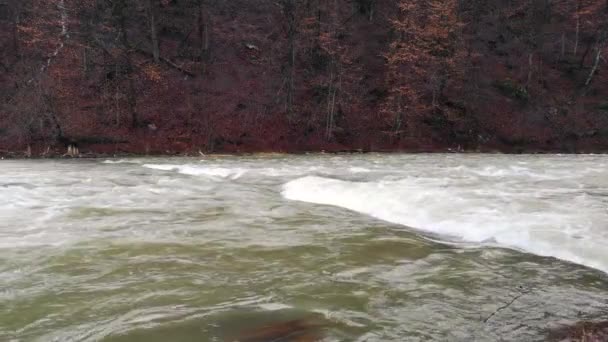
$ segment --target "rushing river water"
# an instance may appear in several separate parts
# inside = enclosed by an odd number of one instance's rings
[[[543,341],[546,329],[561,323],[608,317],[608,156],[398,155],[332,155],[181,158],[75,161],[0,161],[0,341],[226,341],[238,331],[272,320],[313,315],[326,322],[325,341]]]

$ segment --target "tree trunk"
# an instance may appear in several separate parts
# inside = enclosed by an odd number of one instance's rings
[[[590,51],[592,50],[593,42],[592,40],[589,40],[586,45],[584,53],[583,53],[579,62],[579,68],[583,69],[584,63]],[[601,27],[596,29],[593,36],[596,37],[595,41],[598,46],[601,44],[603,31],[602,33],[601,31]]]
[[[124,52],[124,57],[126,61],[127,73],[129,74],[133,72],[133,64],[131,58],[130,52],[131,48],[128,39],[126,27],[126,20],[124,10],[119,15],[118,21],[120,33],[120,39],[123,46]],[[138,115],[136,111],[136,107],[137,101],[135,90],[135,86],[132,75],[127,75],[128,90],[127,93],[127,101],[129,108],[131,116],[131,126],[134,128],[139,126],[139,120]],[[126,2],[121,3],[126,6]]]
[[[205,0],[199,0],[198,3],[199,8],[198,23],[198,30],[200,42],[200,47],[199,56],[201,64],[201,72],[203,75],[206,71],[209,60],[210,36],[209,32],[210,28],[209,21],[210,21],[209,14],[206,8]]]
[[[527,89],[530,86],[533,72],[533,53],[529,53],[528,60],[529,64],[528,69],[528,73],[526,87]]]
[[[576,56],[578,48],[579,41],[580,27],[580,13],[581,1],[579,0],[577,4],[576,15],[576,24],[575,41],[573,55]]]
[[[597,52],[596,57],[595,57],[593,66],[587,79],[585,83],[585,86],[588,86],[591,82],[594,75],[598,67],[599,63],[601,59],[602,46],[598,45],[597,48]]]
[[[287,79],[287,113],[289,117],[293,117],[293,110],[295,91],[295,62],[296,54],[295,47],[296,27],[295,4],[295,0],[284,0],[283,3],[285,15],[287,19],[288,29],[288,61],[286,73]]]
[[[333,129],[333,109],[334,111],[333,105],[334,83],[334,76],[333,69],[331,69],[330,74],[329,87],[327,97],[327,104],[326,129],[326,140],[330,140],[331,136],[331,133]]]
[[[321,34],[321,23],[322,19],[321,4],[321,0],[317,0],[317,19],[316,32],[317,38],[319,38]]]
[[[563,60],[565,53],[565,33],[562,33],[561,38],[561,43],[560,60]]]
[[[84,47],[83,52],[83,74],[85,78],[88,78],[89,68],[89,59],[88,54],[89,56],[89,51],[88,47]]]
[[[54,130],[55,130],[54,135],[54,139],[60,142],[65,140],[64,132],[61,125],[59,120],[56,114],[55,102],[54,98],[49,94],[44,94],[45,90],[43,89],[42,84],[38,81],[38,90],[41,94],[46,112],[52,123]]]
[[[402,101],[403,103],[402,95],[400,94],[398,95],[397,96],[397,114],[395,118],[394,131],[395,136],[400,133],[404,119]]]
[[[116,82],[115,87],[114,101],[115,117],[115,122],[116,126],[120,126],[120,105],[119,101],[120,97],[120,89],[119,84],[120,83]],[[117,62],[116,61],[115,67],[115,71],[116,77],[115,75],[116,78],[119,72],[119,66]]]
[[[20,20],[20,15],[19,4],[16,3],[19,1],[15,1],[15,4],[12,5],[11,10],[12,28],[12,32],[13,48],[15,56],[19,56],[19,39],[18,28]]]
[[[157,65],[160,61],[160,53],[159,42],[157,33],[155,13],[153,5],[151,0],[146,0],[146,7],[148,19],[150,27],[150,32],[152,43],[152,51],[154,60]]]
[[[538,83],[544,86],[543,73],[543,62],[542,55],[540,55],[539,58],[538,75]]]

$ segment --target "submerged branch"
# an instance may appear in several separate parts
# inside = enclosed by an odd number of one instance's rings
[[[512,298],[509,302],[498,308],[483,320],[484,323],[487,323],[490,319],[501,311],[509,307],[516,301],[523,296],[531,292],[533,290],[531,289],[526,289],[521,292]],[[522,286],[518,288],[522,289]]]

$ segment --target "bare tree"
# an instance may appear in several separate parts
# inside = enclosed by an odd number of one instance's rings
[[[29,1],[9,0],[4,2],[0,1],[0,20],[5,19],[1,17],[4,17],[10,22],[10,26],[11,44],[12,45],[11,49],[15,57],[19,56],[20,49],[19,38],[19,28],[23,7],[26,6]]]
[[[296,12],[296,0],[282,0],[283,13],[287,22],[287,36],[288,42],[287,47],[288,53],[287,64],[285,72],[287,87],[286,106],[288,115],[291,119],[293,116],[293,111],[295,92],[295,73],[296,51],[296,37],[297,33]]]
[[[575,12],[576,19],[576,23],[575,40],[573,54],[575,56],[577,55],[578,45],[579,45],[580,27],[580,20],[581,4],[582,0],[578,0],[577,3],[576,14]]]
[[[596,51],[594,60],[593,65],[584,85],[587,86],[592,82],[593,77],[596,72],[600,62],[602,59],[602,55],[603,51],[606,47],[608,39],[608,32],[603,30],[598,37],[597,42],[595,47],[595,51]]]
[[[127,0],[118,0],[113,3],[112,12],[113,17],[118,30],[118,38],[122,46],[122,56],[125,66],[124,65],[128,87],[126,96],[130,114],[131,114],[131,126],[136,128],[139,124],[139,120],[136,108],[137,101],[135,91],[135,86],[132,75],[130,75],[133,71],[133,65],[131,55],[132,48],[130,45],[127,33],[127,13],[128,7]],[[116,64],[116,72],[115,76],[118,77],[120,68]]]
[[[200,51],[199,56],[202,67],[201,68],[201,73],[205,74],[207,66],[210,59],[210,15],[208,9],[207,0],[197,0],[198,8],[198,34],[200,41]]]
[[[150,34],[152,42],[152,52],[155,63],[159,64],[160,60],[160,51],[159,42],[156,24],[156,16],[155,9],[153,5],[152,0],[145,0],[146,10],[147,15],[150,28]]]

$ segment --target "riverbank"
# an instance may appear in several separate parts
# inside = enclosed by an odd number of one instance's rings
[[[120,151],[110,152],[108,148],[97,149],[93,148],[80,149],[74,146],[70,146],[63,148],[28,148],[24,150],[0,150],[0,159],[83,159],[165,157],[200,157],[230,155],[231,156],[265,154],[291,154],[296,155],[303,154],[351,154],[384,153],[388,154],[401,153],[440,153],[483,154],[608,154],[608,148],[572,150],[552,149],[529,149],[502,147],[481,147],[473,149],[464,149],[458,146],[454,147],[424,147],[373,149],[350,149],[332,146],[321,149],[252,149],[248,148],[240,149],[231,149],[215,151],[187,150],[143,151]]]
[[[432,49],[395,45],[395,14],[399,12],[398,1],[358,1],[359,8],[351,1],[342,0],[323,6],[296,6],[294,17],[270,0],[255,2],[239,0],[193,7],[191,2],[153,2],[154,11],[144,10],[139,2],[126,2],[121,21],[110,7],[75,1],[26,0],[7,12],[21,19],[0,21],[0,65],[7,69],[0,76],[0,130],[0,155],[7,157],[60,157],[68,154],[91,157],[142,155],[195,155],[202,153],[304,152],[308,151],[421,152],[587,153],[608,152],[608,76],[596,45],[606,21],[602,2],[586,2],[577,10],[568,2],[547,6],[541,20],[535,2],[494,0],[483,6],[447,6],[443,15],[463,21],[450,27],[461,27],[452,39],[442,28],[433,28]],[[157,28],[157,58],[149,49],[153,44],[144,13],[155,13]],[[288,18],[305,18],[292,29],[299,34],[289,39]],[[529,38],[525,32],[534,32],[546,45]],[[417,65],[415,74],[401,63]],[[130,32],[123,40],[115,40],[123,32]],[[71,144],[79,153],[66,151]],[[289,58],[289,46],[297,47]],[[420,11],[422,18],[431,13]]]

